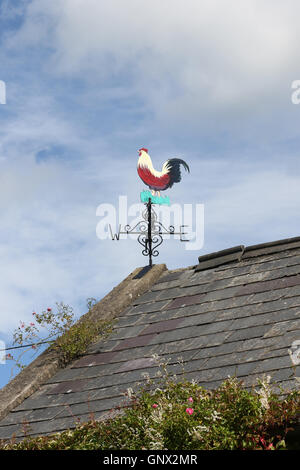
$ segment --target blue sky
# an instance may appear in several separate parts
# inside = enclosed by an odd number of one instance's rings
[[[96,0],[0,0],[0,80],[6,81],[7,103],[0,106],[0,201],[1,220],[0,241],[0,339],[10,345],[12,332],[23,321],[29,321],[32,313],[62,301],[74,307],[77,315],[85,312],[85,300],[89,297],[101,298],[135,268],[146,263],[136,242],[130,240],[117,243],[96,238],[96,209],[100,203],[117,204],[119,195],[127,195],[129,204],[138,203],[140,191],[144,188],[136,173],[137,149],[147,147],[157,170],[168,157],[179,156],[189,164],[192,172],[168,192],[172,202],[201,203],[205,205],[205,243],[201,251],[188,251],[176,241],[163,244],[158,262],[165,262],[170,269],[195,264],[199,255],[239,244],[247,245],[300,235],[299,201],[300,197],[300,106],[291,103],[292,81],[300,78],[299,30],[298,23],[300,4],[295,0],[201,0],[171,0],[144,2],[137,0],[100,2]],[[10,364],[0,366],[0,387],[7,382]]]

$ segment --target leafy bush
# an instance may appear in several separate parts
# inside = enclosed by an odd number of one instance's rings
[[[277,394],[272,390],[267,379],[259,381],[259,388],[248,391],[236,378],[229,378],[213,391],[206,390],[194,382],[183,381],[178,382],[166,373],[158,385],[148,378],[145,386],[135,393],[129,388],[126,393],[127,405],[123,407],[120,414],[105,421],[96,421],[92,416],[89,422],[76,425],[75,429],[50,436],[27,438],[19,443],[2,443],[2,449],[57,449],[114,450],[121,449],[134,450],[138,449],[191,450],[270,450],[287,449],[286,436],[296,419],[300,409],[300,395],[296,390],[283,396],[281,389]]]
[[[14,365],[11,374],[11,379],[14,374],[14,366],[22,370],[27,366],[22,363],[23,355],[29,352],[34,352],[31,358],[39,352],[43,344],[48,344],[52,350],[58,351],[60,365],[64,366],[84,352],[91,342],[97,339],[101,336],[103,338],[109,334],[112,330],[113,321],[109,320],[99,320],[91,319],[86,317],[82,320],[76,321],[72,307],[61,302],[56,304],[56,310],[49,307],[40,313],[32,312],[32,321],[27,324],[21,320],[19,327],[14,330],[13,337],[13,344],[17,345],[17,348],[22,348],[23,352],[18,355],[7,354],[6,359],[13,361]],[[87,301],[88,314],[97,301],[93,298],[89,298]]]

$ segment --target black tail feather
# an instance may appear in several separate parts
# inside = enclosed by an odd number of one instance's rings
[[[180,165],[182,165],[187,172],[191,172],[188,165],[184,160],[176,158],[172,158],[174,159],[170,159],[165,163],[167,163],[167,167],[169,171],[169,173],[171,177],[169,187],[172,187],[173,184],[181,181],[181,172]]]

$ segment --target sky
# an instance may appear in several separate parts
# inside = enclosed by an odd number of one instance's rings
[[[300,4],[297,0],[188,0],[170,0],[145,2],[138,0],[100,2],[95,0],[0,0],[0,79],[6,85],[6,103],[0,106],[0,340],[11,346],[13,330],[23,321],[31,322],[33,311],[41,311],[62,301],[73,307],[77,317],[86,312],[86,298],[100,299],[137,267],[148,263],[135,240],[100,240],[96,235],[98,205],[107,203],[118,207],[119,195],[127,196],[129,205],[138,203],[141,191],[145,188],[136,171],[139,147],[148,147],[155,169],[160,170],[165,159],[176,157],[184,159],[190,167],[190,174],[184,173],[181,182],[166,193],[174,204],[204,204],[204,246],[190,251],[176,240],[166,240],[156,261],[172,269],[196,264],[199,255],[242,244],[251,245],[300,235],[300,105],[292,102],[292,82],[300,79],[300,32],[298,23]],[[6,365],[0,365],[0,388],[9,380],[11,365],[8,360]]]

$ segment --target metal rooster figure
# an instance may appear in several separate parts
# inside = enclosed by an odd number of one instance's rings
[[[159,253],[157,247],[161,245],[163,241],[163,235],[179,235],[182,242],[187,242],[188,240],[182,237],[187,234],[183,231],[184,225],[180,225],[179,231],[175,232],[175,228],[172,224],[167,228],[160,222],[156,213],[153,208],[153,204],[166,205],[170,205],[169,197],[161,197],[160,192],[172,187],[174,183],[181,182],[181,164],[188,173],[190,168],[184,160],[177,158],[168,159],[163,165],[161,171],[156,171],[153,167],[151,159],[146,148],[141,148],[139,151],[139,157],[137,167],[138,174],[144,183],[148,186],[151,191],[143,191],[141,194],[141,202],[144,202],[146,207],[142,214],[143,220],[136,223],[133,227],[126,225],[122,231],[120,226],[117,234],[113,235],[111,228],[110,229],[112,240],[119,240],[120,234],[131,234],[138,235],[137,240],[143,246],[142,254],[149,257],[149,269],[152,265],[152,257],[156,257]]]
[[[188,172],[190,171],[188,165],[184,160],[177,158],[168,159],[163,165],[161,171],[156,171],[153,166],[151,159],[146,148],[141,148],[139,151],[139,157],[137,167],[137,171],[142,181],[148,186],[151,191],[152,196],[160,198],[160,192],[172,187],[174,183],[177,183],[181,181],[181,173],[180,164]],[[141,195],[147,198],[147,194]],[[154,201],[159,203],[157,199]]]

